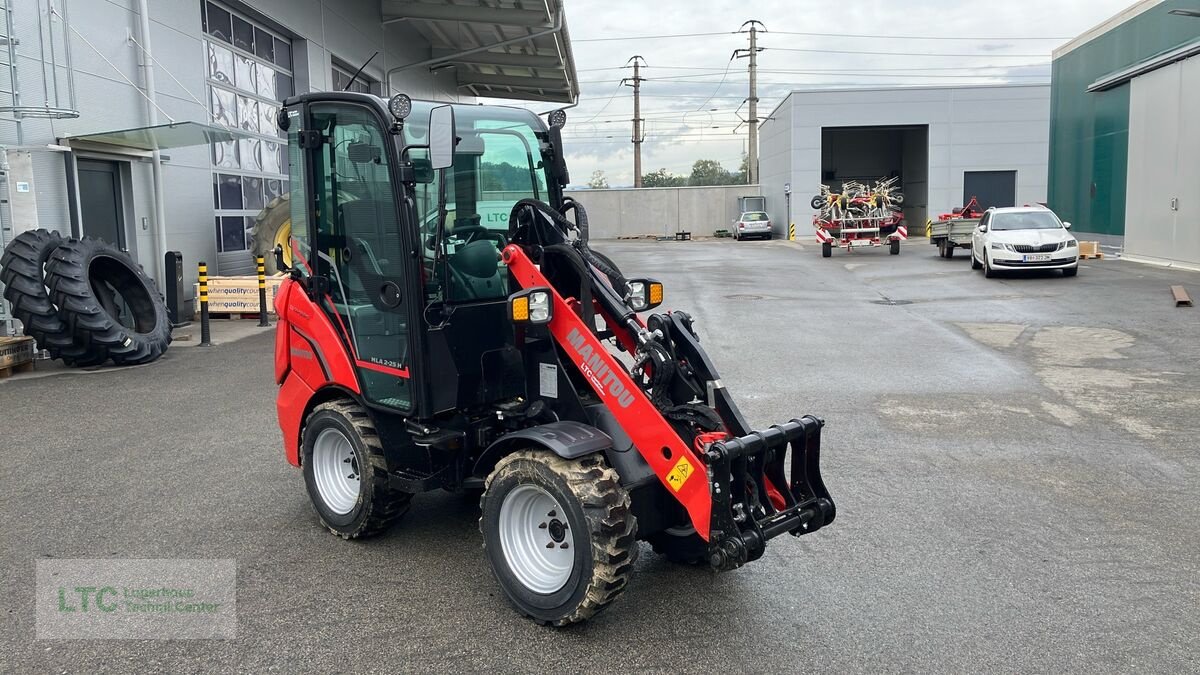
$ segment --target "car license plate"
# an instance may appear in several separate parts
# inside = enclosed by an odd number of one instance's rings
[[[1048,254],[1033,254],[1029,255],[1024,255],[1024,262],[1045,262],[1051,260],[1051,256]]]

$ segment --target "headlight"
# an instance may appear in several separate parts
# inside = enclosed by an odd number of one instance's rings
[[[546,288],[533,288],[521,291],[510,296],[508,302],[510,320],[515,323],[538,325],[549,323],[552,317],[552,296],[550,290]]]
[[[1061,244],[1060,249],[1075,248],[1078,244],[1077,240],[1071,239],[1066,241]]]
[[[1008,250],[1008,245],[1002,243],[996,242],[992,242],[989,247],[993,250]]]
[[[634,279],[627,282],[628,292],[628,304],[635,311],[643,311],[651,309],[661,304],[664,298],[664,285],[654,279]]]

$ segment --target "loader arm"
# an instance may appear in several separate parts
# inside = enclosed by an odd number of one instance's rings
[[[683,506],[696,532],[707,544],[707,561],[716,570],[732,569],[761,556],[767,540],[784,533],[799,535],[812,532],[833,521],[836,510],[820,476],[819,457],[822,420],[809,415],[762,431],[751,431],[698,340],[687,313],[651,314],[644,323],[616,288],[624,285],[624,278],[597,268],[597,262],[608,268],[607,259],[588,250],[585,239],[568,244],[546,228],[538,236],[519,232],[502,254],[513,283],[521,288],[546,287],[552,289],[553,309],[548,332],[619,423],[668,493]],[[639,359],[631,372],[609,352],[604,340],[615,337],[618,347]],[[594,316],[603,318],[607,334],[596,330]],[[550,212],[546,216],[562,227],[561,214]],[[792,452],[790,466],[785,468],[789,448]],[[564,277],[563,267],[574,271]]]

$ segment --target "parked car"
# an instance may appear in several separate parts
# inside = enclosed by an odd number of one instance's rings
[[[1066,277],[1076,276],[1078,269],[1078,242],[1069,232],[1071,225],[1062,221],[1049,209],[1042,207],[989,208],[984,214],[972,237],[972,269],[983,269],[985,277],[992,278],[1000,271],[1028,269],[1061,269]]]
[[[738,219],[733,222],[733,239],[739,240],[749,237],[760,237],[768,240],[772,238],[771,222],[768,215],[764,212],[758,211],[742,212]]]

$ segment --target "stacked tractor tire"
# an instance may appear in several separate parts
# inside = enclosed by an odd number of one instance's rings
[[[171,327],[162,297],[137,263],[126,253],[111,244],[95,238],[67,239],[54,232],[40,229],[21,233],[6,247],[0,259],[0,281],[4,286],[4,297],[11,303],[13,316],[22,323],[25,334],[35,339],[39,347],[68,365],[82,367],[100,365],[110,361],[117,365],[133,365],[153,362],[165,352],[171,341]]]

